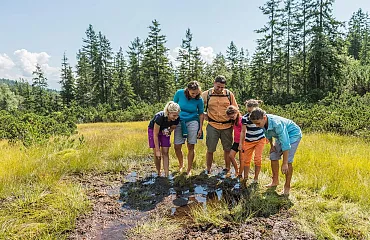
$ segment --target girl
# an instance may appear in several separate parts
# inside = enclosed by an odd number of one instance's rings
[[[301,128],[291,120],[278,116],[270,114],[266,114],[266,112],[259,108],[255,108],[250,114],[249,119],[258,127],[263,128],[265,134],[270,143],[270,156],[272,172],[272,182],[265,187],[276,187],[279,183],[279,160],[283,155],[283,160],[281,168],[281,172],[286,175],[286,178],[283,193],[285,195],[289,195],[291,178],[292,178],[293,168],[292,164],[294,159],[294,156],[302,136]],[[275,138],[275,143],[271,140]]]
[[[239,144],[240,140],[240,135],[242,127],[242,122],[241,124],[242,116],[236,106],[231,105],[227,108],[226,112],[227,116],[232,120],[233,126],[234,138],[234,142],[231,148],[230,152],[229,157],[233,165],[235,170],[235,174],[239,175],[238,174],[238,167],[235,158],[236,154],[238,151]],[[229,170],[228,168],[228,176],[229,174],[230,168]],[[240,158],[240,152],[239,154],[239,160]]]
[[[256,183],[258,182],[258,178],[261,168],[262,158],[262,154],[264,146],[266,142],[264,132],[262,128],[256,126],[249,118],[250,113],[263,102],[260,100],[249,99],[245,103],[248,113],[242,117],[242,128],[240,136],[240,142],[243,144],[239,144],[239,149],[241,152],[241,163],[240,169],[239,176],[242,177],[244,171],[244,178],[248,180],[249,169],[250,171],[250,164],[254,153],[254,165],[255,169],[254,174],[254,178],[253,182]]]
[[[187,143],[188,153],[187,157],[188,161],[187,174],[189,177],[191,174],[192,166],[195,155],[194,147],[198,139],[202,137],[202,129],[204,118],[204,105],[203,100],[200,96],[202,92],[199,83],[196,81],[192,81],[188,83],[186,88],[177,91],[174,97],[174,102],[178,103],[181,109],[180,116],[181,119],[180,124],[178,124],[175,130],[174,143],[175,152],[179,162],[179,171],[181,172],[183,168],[183,159],[182,146],[185,142],[185,139],[187,139]]]
[[[169,158],[170,136],[171,132],[174,130],[179,123],[180,119],[179,120],[180,106],[176,103],[170,100],[166,105],[163,111],[158,112],[153,118],[150,122],[148,128],[148,135],[149,147],[153,149],[154,155],[154,160],[158,176],[160,176],[161,166],[161,155],[163,159],[163,165],[166,178],[169,174]]]

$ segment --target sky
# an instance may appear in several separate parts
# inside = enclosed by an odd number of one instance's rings
[[[35,68],[36,63],[40,64],[48,79],[49,88],[60,89],[59,81],[61,61],[64,51],[73,67],[76,63],[76,52],[81,48],[86,29],[91,23],[96,32],[100,31],[110,40],[112,47],[115,52],[121,47],[126,51],[135,37],[145,39],[148,34],[148,27],[155,18],[161,25],[162,34],[166,35],[167,39],[166,47],[169,48],[169,57],[174,60],[182,40],[185,36],[185,30],[189,27],[193,35],[193,45],[199,47],[204,60],[210,62],[218,52],[224,53],[232,40],[238,48],[248,49],[251,55],[254,51],[258,35],[253,31],[260,28],[266,23],[267,19],[258,8],[266,2],[262,0],[152,0],[131,1],[123,0],[65,0],[61,1],[45,0],[0,0],[0,78],[6,78],[16,80],[23,77],[31,82],[32,72]],[[335,0],[333,12],[337,20],[348,21],[353,13],[361,8],[366,12],[370,12],[370,0]]]

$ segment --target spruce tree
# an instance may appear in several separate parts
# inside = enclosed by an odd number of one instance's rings
[[[145,47],[143,63],[143,70],[144,78],[147,82],[145,100],[151,103],[162,102],[166,101],[171,98],[174,92],[173,76],[169,61],[167,57],[168,48],[165,47],[166,40],[166,36],[161,34],[160,24],[157,20],[153,20],[151,26],[149,26],[149,35],[145,42]]]
[[[143,78],[142,68],[142,64],[144,52],[144,48],[143,43],[142,44],[140,38],[136,37],[131,43],[131,46],[129,46],[129,51],[127,51],[128,57],[128,78],[133,88],[134,93],[137,97],[140,102],[141,99],[145,99],[146,93],[146,82]]]
[[[61,75],[61,79],[59,82],[61,85],[61,92],[60,92],[63,103],[65,105],[69,107],[74,99],[75,99],[75,80],[73,76],[72,67],[69,65],[68,60],[65,53],[64,53],[62,61]]]

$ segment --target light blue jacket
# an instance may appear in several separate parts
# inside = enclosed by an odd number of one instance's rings
[[[301,139],[302,137],[302,133],[300,127],[295,123],[291,120],[276,115],[268,114],[267,113],[268,123],[268,128],[263,128],[265,133],[266,138],[267,138],[270,142],[272,138],[274,138],[279,142],[280,142],[282,149],[282,151],[290,150],[291,149],[291,145],[290,144],[295,142]]]

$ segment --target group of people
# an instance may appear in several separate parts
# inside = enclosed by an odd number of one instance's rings
[[[240,111],[234,95],[231,91],[225,88],[226,84],[226,78],[220,75],[215,78],[212,88],[202,92],[198,81],[190,81],[185,89],[178,90],[172,101],[168,102],[163,110],[155,114],[148,127],[148,133],[149,147],[153,149],[155,166],[159,177],[161,172],[161,162],[162,160],[165,176],[169,176],[169,161],[170,135],[174,131],[174,149],[179,162],[179,171],[183,171],[184,165],[184,158],[182,147],[186,140],[188,150],[187,159],[187,174],[191,175],[193,161],[195,154],[194,148],[197,140],[203,138],[203,124],[204,120],[208,121],[206,128],[206,172],[210,173],[215,152],[220,138],[223,149],[226,175],[230,175],[230,169],[232,164],[239,178],[248,179],[252,158],[254,162],[254,182],[258,182],[258,178],[261,168],[263,150],[266,143],[270,143],[270,155],[272,174],[272,181],[266,187],[276,187],[279,183],[279,161],[282,155],[281,171],[286,177],[283,194],[288,195],[290,191],[290,184],[292,176],[294,156],[302,136],[301,128],[291,120],[267,113],[259,107],[262,101],[251,99],[245,102],[247,112],[244,116]],[[239,167],[235,158],[239,151]]]

